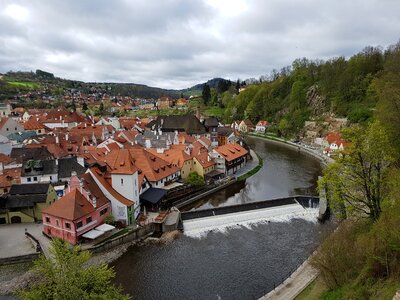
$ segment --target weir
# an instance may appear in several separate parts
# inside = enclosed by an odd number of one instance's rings
[[[196,211],[182,212],[181,216],[183,225],[183,230],[187,236],[201,236],[205,233],[216,229],[223,231],[226,227],[244,226],[260,222],[279,221],[287,221],[293,218],[301,218],[316,222],[319,212],[319,197],[309,196],[301,196],[296,196],[253,202]]]

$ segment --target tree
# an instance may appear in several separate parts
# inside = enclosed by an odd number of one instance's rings
[[[87,111],[88,109],[87,103],[85,101],[82,105],[82,109],[83,111]]]
[[[211,93],[210,88],[208,84],[204,84],[202,93],[202,97],[204,101],[204,103],[206,106],[211,98]]]
[[[394,152],[386,132],[379,122],[373,122],[366,130],[360,126],[351,128],[343,132],[344,138],[351,143],[347,148],[345,155],[339,158],[325,169],[323,178],[319,183],[319,187],[326,189],[329,202],[332,208],[345,217],[349,214],[358,217],[367,216],[373,220],[377,220],[381,212],[381,204],[387,192],[386,180],[389,167],[394,161]]]
[[[34,270],[42,279],[35,283],[31,289],[27,291],[20,291],[19,296],[23,299],[39,299],[37,300],[53,299],[129,299],[129,297],[122,294],[120,288],[114,286],[110,281],[115,275],[114,271],[105,264],[97,266],[91,266],[86,264],[92,255],[87,251],[80,251],[78,245],[69,250],[69,245],[64,241],[57,239],[52,242],[50,250],[52,258],[47,260],[43,255],[34,263]]]
[[[204,185],[204,178],[195,172],[191,172],[186,179],[186,183],[188,184],[196,187]]]

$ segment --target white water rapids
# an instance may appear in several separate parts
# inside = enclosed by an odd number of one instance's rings
[[[291,204],[289,205],[267,208],[214,216],[187,220],[183,221],[184,234],[189,237],[196,238],[202,238],[212,231],[217,231],[225,233],[229,229],[241,227],[251,228],[251,225],[260,223],[279,222],[290,222],[293,218],[302,219],[311,222],[316,223],[319,210],[318,208],[304,208],[299,204]]]

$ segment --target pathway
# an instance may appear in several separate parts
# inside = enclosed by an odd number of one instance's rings
[[[294,299],[318,276],[318,271],[309,264],[310,257],[288,278],[280,285],[272,291],[267,294],[258,300],[275,300],[282,299],[289,300]]]
[[[236,178],[237,178],[245,174],[246,174],[252,170],[256,167],[257,167],[259,163],[259,159],[257,155],[254,150],[251,149],[250,152],[251,157],[252,155],[252,160],[247,161],[246,164],[235,173]]]

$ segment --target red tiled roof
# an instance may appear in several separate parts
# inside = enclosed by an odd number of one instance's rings
[[[92,213],[96,210],[91,203],[82,195],[78,188],[76,188],[62,197],[58,200],[46,208],[42,210],[42,213],[72,221],[76,220]]]
[[[215,150],[216,151],[224,157],[227,161],[231,161],[248,154],[248,151],[238,144],[236,143],[234,144],[228,144],[217,147]]]
[[[110,168],[112,174],[132,174],[139,170],[137,168],[135,165],[135,162],[130,153],[129,150],[125,149],[116,149],[118,150],[113,150],[110,152],[105,156],[104,160]]]
[[[11,187],[12,184],[16,183],[20,183],[21,172],[21,168],[14,168],[10,169],[4,169],[2,174],[0,176],[0,187],[3,188]]]
[[[149,181],[158,181],[162,179],[179,171],[179,168],[147,151],[142,148],[133,148],[128,150],[134,159],[135,164],[144,174]]]

